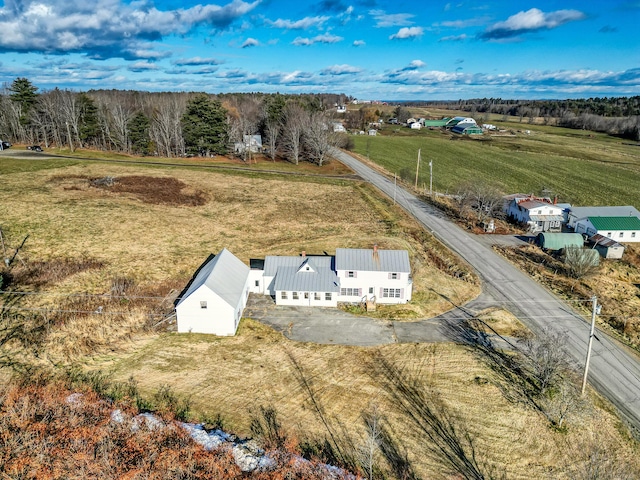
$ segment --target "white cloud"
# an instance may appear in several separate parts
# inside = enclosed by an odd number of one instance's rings
[[[420,68],[426,66],[426,63],[421,60],[412,60],[414,61],[410,62],[409,66],[414,69]]]
[[[337,43],[343,40],[343,37],[337,36],[327,33],[310,38],[297,37],[292,43],[293,45],[300,46],[308,46],[317,43],[323,43],[328,44]]]
[[[412,25],[414,23],[411,19],[416,15],[407,13],[389,14],[382,10],[370,10],[369,13],[376,21],[376,27],[383,28],[387,27],[406,26]]]
[[[532,8],[527,11],[521,11],[504,21],[496,23],[486,29],[480,36],[480,38],[491,40],[501,39],[518,36],[524,33],[534,32],[545,29],[552,29],[572,21],[582,20],[587,16],[578,10],[562,10],[546,13],[536,8]]]
[[[242,43],[241,48],[246,48],[260,45],[259,41],[255,39],[250,37],[251,38],[248,38]]]
[[[404,39],[415,38],[423,35],[423,27],[403,27],[395,34],[390,35],[388,39]]]
[[[187,34],[199,25],[219,30],[226,28],[235,21],[255,8],[261,0],[246,2],[242,0],[232,0],[225,5],[203,4],[172,10],[158,10],[154,5],[143,0],[126,3],[122,0],[96,0],[92,2],[81,0],[5,0],[5,7],[0,10],[0,51],[57,53],[76,52],[85,53],[94,58],[104,58],[121,57],[130,59],[154,57],[149,53],[148,42],[157,42],[166,36]],[[135,56],[141,52],[145,55],[141,57]],[[161,57],[166,54],[157,54],[156,58]],[[143,43],[147,48],[140,48]]]
[[[315,17],[306,17],[302,19],[295,21],[284,19],[278,19],[274,21],[267,21],[267,23],[276,28],[289,29],[305,29],[313,27],[320,27],[331,18],[327,16],[317,16]]]
[[[334,65],[326,68],[321,71],[321,75],[344,75],[360,73],[362,70],[361,68],[353,66],[346,64],[341,65]]]
[[[181,66],[192,66],[213,65],[217,65],[223,62],[211,57],[204,58],[197,56],[190,58],[178,59],[172,62],[174,65]]]
[[[465,34],[460,34],[462,35],[454,35],[442,37],[439,41],[443,42],[446,41],[463,41],[467,39],[469,37]]]
[[[352,45],[357,47],[366,45],[366,42],[363,40],[355,40]]]

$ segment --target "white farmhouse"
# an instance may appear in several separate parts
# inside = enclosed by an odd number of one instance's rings
[[[412,292],[412,280],[408,252],[404,250],[379,250],[375,245],[373,249],[336,249],[335,266],[340,288],[339,302],[347,302],[374,301],[381,304],[394,304],[405,303],[411,300]]]
[[[346,132],[346,130],[343,124],[338,122],[334,122],[336,123],[333,123],[333,132],[337,132],[335,133],[342,132]]]
[[[243,311],[249,294],[249,268],[229,251],[225,247],[221,252],[213,257],[209,257],[196,273],[192,281],[183,292],[176,305],[177,327],[179,333],[205,333],[226,336],[235,335]]]
[[[597,234],[615,241],[619,243],[635,243],[640,242],[640,218],[633,216],[611,217],[598,217],[592,216],[577,220],[575,223],[575,233],[584,233],[588,236],[591,237]]]
[[[418,129],[418,130],[422,128],[422,125],[420,123],[416,121],[417,122],[412,123],[410,126],[411,129]]]
[[[404,250],[379,250],[375,245],[373,249],[336,249],[336,255],[306,255],[305,251],[299,256],[267,256],[264,260],[252,259],[250,268],[224,248],[218,255],[209,258],[200,268],[177,302],[176,309],[178,332],[209,333],[219,335],[234,335],[250,292],[271,296],[277,305],[317,307],[336,307],[338,303],[397,304],[409,302],[412,296],[412,280],[408,252]]]
[[[520,223],[526,224],[532,233],[543,232],[559,232],[564,219],[563,214],[563,208],[553,204],[537,200],[526,198],[513,198],[509,203],[506,210],[507,216],[513,220]]]

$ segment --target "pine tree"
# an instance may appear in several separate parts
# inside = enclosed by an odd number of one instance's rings
[[[149,135],[150,127],[150,119],[142,112],[137,112],[129,121],[127,124],[128,134],[130,140],[132,153],[147,155],[151,152],[151,144]]]
[[[219,101],[211,99],[205,94],[199,94],[190,100],[187,106],[186,111],[182,118],[182,129],[187,153],[203,156],[209,156],[213,154],[224,154],[227,150],[227,129],[226,112]]]
[[[38,88],[33,85],[27,78],[18,78],[14,80],[9,88],[11,101],[12,101],[20,105],[20,115],[19,122],[24,126],[30,123],[29,113],[36,103],[38,96],[37,92]]]

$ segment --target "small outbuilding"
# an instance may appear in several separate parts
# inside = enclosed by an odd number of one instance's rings
[[[195,276],[182,293],[175,306],[177,321],[177,329],[179,333],[204,333],[225,336],[235,335],[249,294],[249,267],[236,257],[225,247],[220,253],[207,259],[196,272]]]
[[[536,238],[536,244],[542,248],[555,251],[564,249],[570,246],[573,246],[582,248],[584,245],[584,240],[581,234],[575,233],[562,233],[540,232]]]
[[[591,216],[577,220],[575,224],[575,231],[578,233],[584,233],[588,236],[592,236],[598,234],[616,241],[626,243],[635,243],[640,242],[640,220],[637,216],[607,217]]]
[[[464,125],[460,124],[451,128],[451,132],[463,135],[483,135],[483,129],[475,125]]]
[[[598,252],[600,256],[606,259],[620,259],[623,255],[625,247],[617,242],[611,239],[598,234],[589,237],[588,242],[591,247]]]

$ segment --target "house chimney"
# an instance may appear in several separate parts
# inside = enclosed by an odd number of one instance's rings
[[[373,247],[373,251],[374,255],[377,255],[378,251],[378,248],[377,244],[374,244]]]
[[[557,205],[558,200],[558,196],[556,194],[554,197],[553,204],[556,205]]]
[[[301,253],[301,257],[304,258],[306,257],[306,251],[303,250]]]

